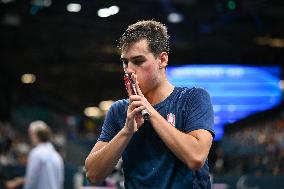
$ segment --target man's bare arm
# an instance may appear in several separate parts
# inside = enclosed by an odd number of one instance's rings
[[[123,151],[126,147],[133,134],[133,132],[129,132],[126,128],[124,128],[109,142],[104,142],[98,141],[93,148],[88,156],[85,161],[86,173],[86,175],[89,181],[93,183],[97,183],[104,180],[113,170],[114,168],[121,156]]]
[[[153,113],[150,119],[155,130],[170,150],[181,160],[191,169],[195,170],[201,168],[204,164],[207,158],[212,142],[213,138],[210,132],[206,130],[202,129],[195,130],[188,133],[184,133],[172,126],[157,112]]]

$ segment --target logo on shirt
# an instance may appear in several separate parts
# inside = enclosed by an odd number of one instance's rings
[[[175,115],[173,113],[169,113],[167,116],[167,120],[171,125],[175,127]]]

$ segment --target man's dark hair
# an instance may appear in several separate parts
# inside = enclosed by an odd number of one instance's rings
[[[143,20],[135,23],[131,25],[129,25],[127,29],[120,38],[119,40],[118,47],[120,50],[127,48],[129,44],[140,41],[140,40],[145,39],[147,40],[149,46],[149,50],[155,55],[153,56],[158,56],[161,52],[165,52],[169,53],[170,48],[169,47],[169,36],[167,31],[167,27],[163,24],[159,22],[151,20]]]

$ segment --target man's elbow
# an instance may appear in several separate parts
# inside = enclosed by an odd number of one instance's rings
[[[205,162],[206,159],[200,157],[196,157],[196,158],[189,160],[187,160],[186,164],[188,168],[190,168],[192,170],[198,170],[204,166]]]
[[[101,183],[104,179],[104,177],[103,177],[98,174],[95,173],[97,172],[91,171],[93,172],[87,171],[86,173],[86,177],[90,183],[91,182],[93,184],[97,184]]]
[[[93,168],[92,167],[90,164],[90,162],[88,162],[88,157],[85,162],[86,173],[86,177],[90,183],[91,182],[93,184],[97,184],[101,182],[105,179],[102,175],[97,172],[99,171],[97,171]]]

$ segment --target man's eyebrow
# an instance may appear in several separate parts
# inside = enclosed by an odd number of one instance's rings
[[[130,57],[129,59],[125,58],[124,59],[123,57],[119,59],[122,61],[135,60],[135,59],[144,58],[144,56],[142,55],[137,55],[139,56]]]
[[[137,56],[132,57],[129,59],[133,59],[144,58],[144,56],[143,55],[139,55]]]

